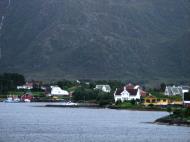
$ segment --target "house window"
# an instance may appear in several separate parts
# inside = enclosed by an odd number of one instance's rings
[[[166,99],[163,99],[163,102],[166,102]]]
[[[157,102],[160,102],[160,99],[157,99]]]
[[[153,98],[152,103],[155,103],[157,101],[154,99]]]
[[[145,101],[148,103],[150,103],[150,100],[148,99]]]

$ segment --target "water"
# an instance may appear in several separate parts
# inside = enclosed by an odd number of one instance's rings
[[[188,127],[169,126],[152,124],[145,122],[152,122],[156,119],[163,116],[168,114],[165,112],[148,112],[119,110],[101,109],[72,108],[58,108],[36,107],[45,104],[33,103],[28,103],[12,104],[0,103],[0,142],[158,142],[162,141],[173,142],[190,142],[190,128]]]

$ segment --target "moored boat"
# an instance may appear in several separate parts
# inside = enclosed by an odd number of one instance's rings
[[[9,97],[5,100],[3,101],[6,103],[16,103],[20,102],[20,99],[16,97],[12,97],[14,96],[10,97]]]

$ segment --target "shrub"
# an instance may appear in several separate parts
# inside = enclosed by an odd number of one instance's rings
[[[134,99],[129,102],[133,105],[137,104],[136,103],[136,101]]]
[[[178,116],[182,116],[182,109],[175,109],[173,112],[174,115]]]
[[[117,100],[115,104],[118,105],[122,103],[121,100]]]
[[[110,104],[110,101],[106,100],[100,100],[99,102],[99,106],[105,106]]]
[[[167,111],[170,115],[172,111],[172,108],[171,107],[167,107]]]
[[[153,106],[154,108],[154,104],[149,104],[148,106],[152,108]]]

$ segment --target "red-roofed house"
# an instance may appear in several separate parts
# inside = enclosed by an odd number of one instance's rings
[[[117,89],[116,90],[114,93],[114,96],[115,102],[119,101],[123,102],[127,100],[135,100],[140,99],[141,95],[140,91],[141,92],[142,91],[138,88],[134,89],[134,85],[133,88],[130,84],[130,86],[128,85],[126,86],[123,87],[125,88]]]
[[[134,89],[135,86],[132,84],[130,83],[126,85],[126,89]]]

